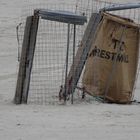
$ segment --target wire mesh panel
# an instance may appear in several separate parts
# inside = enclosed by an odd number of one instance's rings
[[[61,84],[62,85],[64,85],[65,71],[65,60],[66,56],[67,38],[67,31],[68,25],[64,23],[62,23],[51,21],[40,20],[37,38],[36,48],[35,53],[31,78],[30,88],[29,93],[29,102],[33,102],[35,101],[40,104],[45,103],[53,103],[58,100],[58,96]],[[72,58],[72,39],[71,37],[70,44],[70,49],[69,54],[70,52],[69,59],[69,64],[71,64]],[[73,30],[71,25],[71,34]]]

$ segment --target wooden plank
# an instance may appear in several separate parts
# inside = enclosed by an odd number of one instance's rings
[[[39,18],[38,14],[35,13],[32,19],[32,24],[30,34],[29,46],[27,56],[26,67],[25,72],[26,70],[26,76],[24,81],[23,90],[22,103],[27,103],[29,89],[30,83],[31,72],[33,63],[35,49],[36,43],[37,34],[38,28]]]
[[[67,81],[67,85],[69,88],[72,94],[74,92],[77,84],[79,80],[83,69],[89,52],[92,44],[93,43],[96,31],[97,28],[100,21],[102,17],[101,14],[95,13],[93,13],[91,17],[88,25],[82,40],[81,43],[81,44],[78,49],[74,60],[74,65],[71,66],[68,76]]]
[[[16,91],[14,100],[15,104],[21,104],[23,89],[23,85],[25,76],[25,72],[26,58],[29,45],[30,27],[31,29],[32,20],[32,16],[28,16],[30,17],[27,17],[26,24],[24,32],[24,38],[22,46],[21,58],[20,60],[19,69],[17,83],[16,87]]]

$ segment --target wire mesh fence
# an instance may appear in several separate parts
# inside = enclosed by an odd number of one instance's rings
[[[31,82],[29,94],[29,102],[32,101],[34,102],[36,97],[37,97],[37,102],[40,103],[51,103],[54,101],[58,101],[58,96],[61,84],[62,85],[64,85],[65,71],[66,45],[67,47],[67,24],[54,22],[52,21],[44,21],[40,20],[37,38],[37,43],[35,53],[34,61],[31,78]],[[69,60],[69,66],[72,62],[72,37],[70,41]],[[70,34],[72,34],[73,30],[71,30]]]
[[[61,89],[65,84],[66,64],[67,39],[68,33],[67,34],[68,29],[68,25],[65,23],[58,22],[40,19],[39,18],[39,23],[37,35],[33,65],[31,73],[31,78],[29,90],[29,96],[28,103],[43,104],[56,104],[60,103],[59,98],[59,93]],[[23,42],[25,24],[26,22],[26,17],[33,14],[34,9],[45,9],[67,11],[75,13],[79,15],[87,16],[87,23],[82,26],[78,25],[76,28],[76,42],[75,55],[80,46],[92,13],[99,13],[99,10],[105,7],[111,7],[112,5],[116,5],[120,6],[123,4],[119,4],[103,1],[89,0],[85,2],[85,0],[77,0],[76,2],[70,5],[62,4],[53,5],[49,4],[31,5],[27,11],[23,14],[21,22],[17,28],[17,34],[19,49],[19,58],[20,58],[22,42]],[[123,17],[133,20],[138,24],[140,24],[140,9],[131,9],[127,10],[115,11],[109,13]],[[73,37],[74,29],[74,25],[70,25],[69,55],[68,56],[68,74],[72,68],[73,60],[73,43],[74,39]],[[83,91],[78,90],[82,88],[82,76],[83,74],[81,74],[77,84],[78,89],[75,90],[74,97],[75,101],[81,100],[83,95]],[[94,100],[92,97],[88,96],[86,101]],[[84,59],[80,61],[86,61]]]

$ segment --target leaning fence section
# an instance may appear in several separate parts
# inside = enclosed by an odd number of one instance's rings
[[[74,25],[70,25],[69,36],[70,37],[69,42],[68,63],[66,63],[67,47],[68,25],[65,23],[57,22],[46,20],[40,18],[39,21],[35,49],[33,63],[31,73],[28,97],[28,103],[43,104],[56,104],[60,103],[59,97],[59,93],[63,91],[65,86],[66,82],[65,83],[66,68],[68,68],[68,73],[67,77],[70,78],[67,84],[68,88],[70,86],[73,93],[73,97],[75,100],[84,98],[84,90],[82,82],[85,65],[88,53],[90,48],[86,50],[82,48],[83,44],[88,46],[94,36],[94,34],[91,30],[95,30],[96,24],[94,25],[90,24],[90,21],[98,24],[100,17],[95,14],[93,18],[93,13],[99,14],[100,10],[106,7],[110,7],[114,5],[120,6],[123,4],[119,4],[103,1],[89,0],[85,2],[84,0],[77,0],[75,4],[71,5],[62,4],[54,5],[49,5],[45,4],[43,5],[35,5],[30,7],[30,11],[22,16],[22,21],[17,28],[17,34],[19,49],[18,57],[20,61],[21,52],[21,48],[23,41],[24,36],[25,20],[26,20],[25,15],[32,15],[34,9],[44,8],[51,10],[60,10],[72,12],[87,17],[87,22],[82,26],[78,25],[76,28],[75,53],[74,55],[73,46],[74,36],[73,38],[74,30]],[[140,8],[135,9],[112,11],[107,12],[114,15],[115,15],[132,20],[136,23],[140,25]],[[83,49],[85,52],[82,56],[78,57],[78,53],[80,56]],[[75,80],[71,79],[71,75],[73,76]],[[95,67],[98,67],[97,63]],[[139,70],[136,72],[139,73]]]

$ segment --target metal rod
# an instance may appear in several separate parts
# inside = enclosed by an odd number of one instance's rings
[[[68,62],[69,56],[69,51],[70,37],[70,24],[68,24],[68,28],[67,37],[67,46],[66,59],[66,64],[65,77],[65,86],[64,99],[65,104],[67,99],[67,95],[68,93],[67,94],[68,90],[67,79],[68,68],[68,64],[69,60]]]
[[[74,29],[73,42],[73,71],[72,84],[72,90],[71,95],[72,93],[71,100],[72,105],[73,103],[73,98],[74,92],[75,80],[74,80],[76,75],[74,74],[75,72],[74,73],[75,65],[74,61],[75,55],[75,49],[76,35],[76,25],[74,23]]]
[[[140,3],[136,4],[132,4],[118,5],[113,5],[109,7],[106,7],[102,9],[100,9],[100,13],[102,11],[113,11],[122,10],[133,9],[140,8]]]
[[[66,11],[61,11],[57,10],[57,11],[52,10],[39,9],[35,11],[38,11],[39,16],[43,19],[46,20],[56,21],[70,24],[84,25],[85,22],[87,22],[87,17],[85,16],[78,15],[72,12]]]

